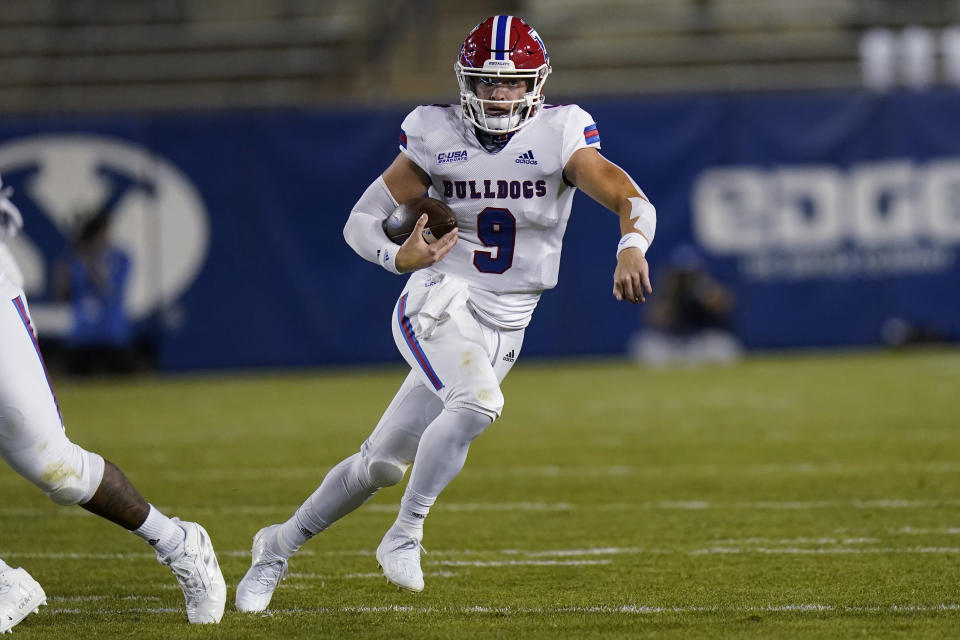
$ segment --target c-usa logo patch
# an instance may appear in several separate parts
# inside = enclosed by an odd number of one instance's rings
[[[442,164],[447,163],[464,161],[468,159],[468,154],[467,150],[458,150],[460,151],[440,152],[437,156],[437,164]]]

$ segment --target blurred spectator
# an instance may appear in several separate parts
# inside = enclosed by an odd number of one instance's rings
[[[631,357],[641,364],[655,366],[678,364],[727,363],[737,360],[742,355],[742,346],[732,330],[729,320],[735,303],[732,291],[710,275],[698,250],[690,245],[681,245],[674,250],[659,277],[645,317],[645,328],[631,339],[629,349]]]
[[[865,32],[861,39],[859,47],[862,74],[864,84],[867,88],[878,91],[885,91],[891,89],[894,85],[896,80],[895,61],[897,47],[895,35],[888,29],[882,28],[872,28]]]
[[[944,30],[941,36],[941,48],[943,59],[944,76],[947,84],[956,87],[960,87],[960,26],[954,26]]]
[[[886,28],[878,27],[867,30],[860,39],[859,51],[863,83],[867,88],[878,91],[886,91],[898,84],[917,90],[925,89],[934,85],[936,80],[936,40],[930,29],[913,25],[897,34]],[[960,39],[960,34],[950,36],[945,32],[941,44],[944,55],[945,65],[949,65],[948,48],[960,49],[960,43],[951,42],[951,37]],[[960,56],[960,51],[955,51],[956,56]],[[960,65],[960,59],[954,63]]]
[[[111,211],[104,209],[87,218],[81,227],[67,253],[57,261],[53,271],[52,294],[55,299],[69,301],[73,324],[63,343],[68,373],[75,374],[118,373],[133,371],[139,365],[133,342],[133,331],[124,309],[125,294],[131,267],[130,259],[125,252],[111,244],[110,236]]]
[[[928,28],[913,26],[903,30],[900,36],[899,59],[903,82],[905,86],[917,90],[929,88],[935,83],[935,41],[932,33]]]
[[[882,340],[886,346],[893,348],[901,348],[918,345],[935,344],[946,342],[948,338],[947,332],[937,327],[909,321],[899,317],[892,317],[885,321],[881,329]]]

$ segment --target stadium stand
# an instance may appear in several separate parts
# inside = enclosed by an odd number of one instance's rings
[[[547,37],[553,61],[564,69],[550,82],[552,95],[660,93],[693,90],[749,90],[857,87],[861,81],[857,42],[872,25],[898,29],[915,24],[939,31],[960,22],[960,0],[947,0],[593,0],[478,0],[468,3],[433,0],[193,0],[4,0],[0,18],[0,111],[7,113],[91,110],[303,106],[348,101],[396,101],[448,97],[452,86],[452,55],[466,27],[489,13],[508,12],[526,16]]]

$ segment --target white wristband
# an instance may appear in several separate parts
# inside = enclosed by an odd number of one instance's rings
[[[619,242],[616,254],[618,258],[621,252],[628,248],[639,248],[644,256],[649,248],[650,244],[644,236],[637,232],[632,232],[623,236]]]
[[[394,274],[400,275],[402,273],[396,268],[395,257],[400,248],[398,245],[391,243],[387,243],[380,248],[377,252],[377,259],[380,265],[386,270]]]

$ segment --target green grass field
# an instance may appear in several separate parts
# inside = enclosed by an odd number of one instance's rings
[[[146,497],[167,513],[202,522],[214,539],[229,588],[227,613],[219,627],[188,626],[176,582],[141,540],[79,509],[57,507],[8,468],[0,464],[0,558],[28,569],[44,586],[50,603],[13,630],[18,638],[523,638],[957,638],[960,624],[960,351],[754,357],[734,367],[649,371],[618,361],[521,362],[505,382],[505,415],[474,443],[466,468],[439,500],[426,526],[425,591],[415,596],[389,587],[378,574],[373,552],[394,515],[402,487],[383,490],[368,504],[307,544],[291,562],[291,574],[276,593],[268,616],[240,614],[232,607],[233,589],[248,566],[251,536],[261,526],[286,519],[334,463],[357,450],[402,379],[400,368],[260,376],[152,378],[131,382],[59,382],[57,390],[70,437],[118,463]]]

